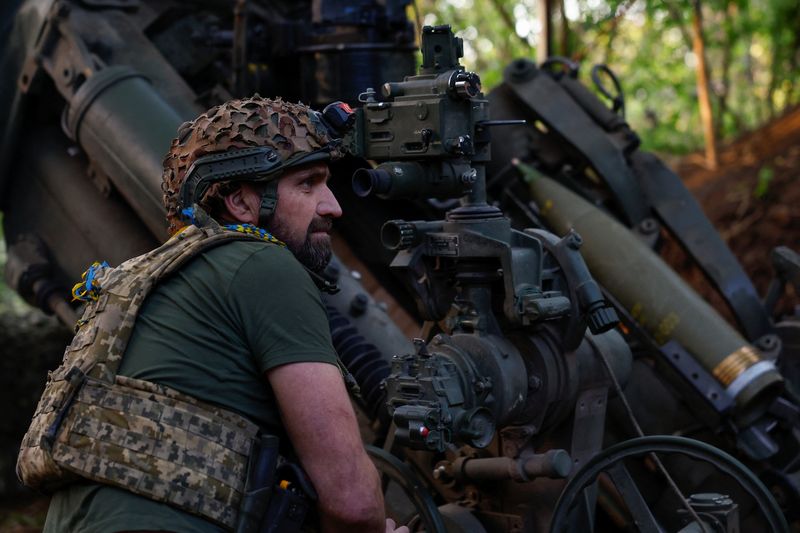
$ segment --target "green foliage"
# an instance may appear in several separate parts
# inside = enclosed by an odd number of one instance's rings
[[[30,311],[31,307],[25,302],[12,290],[5,284],[3,276],[0,276],[0,314],[9,314],[15,316],[20,316]],[[2,230],[2,214],[0,211],[0,273],[4,272],[6,261],[6,246]]]
[[[605,63],[618,75],[625,93],[628,123],[641,135],[645,149],[681,154],[702,148],[703,139],[698,109],[696,59],[692,48],[693,1],[701,2],[704,37],[717,136],[723,139],[730,138],[757,127],[782,110],[800,101],[800,0],[611,0],[564,0],[554,3],[553,25],[555,52],[581,62],[581,79],[590,86],[589,72],[593,64]],[[535,59],[542,24],[537,0],[417,0],[424,24],[451,24],[465,40],[465,66],[481,74],[486,92],[502,81],[502,70],[513,58],[524,57]],[[568,28],[567,39],[560,38],[564,19]]]
[[[460,37],[464,38],[465,50],[464,63],[469,69],[480,73],[484,88],[488,89],[502,83],[502,69],[512,59],[520,57],[531,57],[535,55],[536,33],[530,25],[536,8],[536,0],[525,0],[518,2],[511,2],[504,0],[429,0],[418,3],[424,25],[450,24]],[[523,36],[517,33],[517,28],[522,33],[529,29]]]
[[[765,165],[759,169],[756,185],[752,194],[758,199],[763,199],[767,194],[769,190],[769,186],[774,176],[774,169],[769,165]]]

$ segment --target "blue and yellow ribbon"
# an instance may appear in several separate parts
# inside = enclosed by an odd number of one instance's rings
[[[105,268],[109,267],[108,263],[104,261],[102,263],[98,262],[94,262],[82,275],[82,281],[74,285],[72,289],[73,301],[81,300],[86,302],[95,301],[98,299],[101,288],[95,281],[95,277],[99,268]]]
[[[229,224],[224,226],[226,229],[255,236],[260,238],[265,241],[283,246],[286,244],[284,243],[265,230],[252,224]]]
[[[196,225],[196,216],[194,207],[190,207],[182,209],[181,214],[183,219],[188,221],[191,225]]]

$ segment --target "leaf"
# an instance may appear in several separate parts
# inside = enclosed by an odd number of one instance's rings
[[[753,192],[754,197],[758,199],[763,199],[767,194],[769,189],[769,185],[774,176],[774,169],[768,165],[764,165],[759,169],[757,182]]]

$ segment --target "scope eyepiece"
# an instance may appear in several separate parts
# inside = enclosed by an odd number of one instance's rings
[[[384,247],[391,250],[400,250],[410,248],[418,239],[417,233],[413,223],[402,220],[391,220],[384,223],[381,229],[381,240]]]
[[[366,197],[372,194],[380,195],[388,193],[391,188],[392,182],[392,177],[386,170],[378,168],[374,169],[361,168],[356,170],[352,177],[352,188],[356,195],[360,197]]]
[[[443,221],[418,221],[390,220],[385,222],[381,229],[381,241],[385,248],[392,250],[402,250],[410,248],[421,243],[425,234],[432,232],[440,232],[443,228]]]
[[[481,82],[479,77],[476,73],[461,71],[454,72],[449,81],[449,87],[453,95],[459,98],[467,99],[476,97],[480,94],[481,88]]]

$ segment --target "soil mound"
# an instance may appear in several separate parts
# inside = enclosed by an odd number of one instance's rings
[[[675,169],[698,200],[711,221],[740,261],[763,297],[774,275],[770,255],[774,247],[784,245],[800,252],[800,105],[760,128],[744,135],[720,149],[718,169],[710,170],[706,168],[702,154],[692,154],[679,162]],[[722,301],[708,286],[699,270],[673,246],[668,246],[664,253],[670,262],[706,297],[715,304]],[[798,292],[789,285],[778,305],[782,313],[791,313],[800,302]]]

